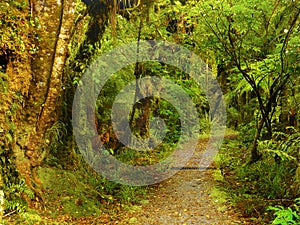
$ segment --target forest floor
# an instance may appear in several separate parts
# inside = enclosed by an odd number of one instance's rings
[[[226,193],[218,187],[218,179],[222,179],[220,171],[213,167],[207,170],[200,170],[192,169],[196,167],[200,156],[206,146],[206,140],[199,142],[198,146],[193,156],[186,165],[185,169],[181,170],[170,178],[158,184],[153,185],[148,194],[146,199],[142,204],[134,206],[125,212],[121,212],[118,216],[114,215],[113,218],[108,215],[102,216],[96,219],[92,218],[81,221],[81,224],[133,224],[156,225],[165,224],[169,225],[208,224],[222,225],[237,224],[254,224],[249,219],[242,216],[234,206],[230,205],[227,201]]]
[[[195,169],[198,165],[200,157],[206,147],[207,139],[201,139],[192,157],[183,169],[170,178],[148,188],[147,196],[142,199],[139,203],[125,207],[120,204],[119,207],[112,205],[103,210],[100,216],[94,215],[88,217],[84,216],[86,210],[91,210],[88,205],[82,205],[81,210],[78,207],[78,213],[82,212],[80,217],[76,217],[60,214],[53,215],[68,206],[66,204],[62,207],[61,202],[68,197],[68,201],[75,196],[62,196],[65,190],[59,190],[60,199],[56,206],[56,210],[50,212],[48,208],[48,215],[41,215],[39,222],[29,224],[118,224],[155,225],[166,224],[170,225],[207,224],[223,225],[236,224],[255,224],[247,218],[242,216],[235,207],[229,204],[229,199],[226,192],[222,190],[220,183],[223,178],[220,171],[212,165],[209,169]],[[52,171],[48,169],[43,172],[49,176],[48,180],[55,186],[63,185],[56,183],[63,177],[68,178],[59,182],[64,182],[64,189],[70,189],[71,186],[79,188],[78,183],[72,180],[68,187],[69,177],[64,174],[58,174],[57,171]],[[55,205],[57,200],[53,200],[48,204]],[[74,188],[74,195],[78,192],[78,189]],[[54,173],[57,179],[53,179]]]
[[[227,203],[226,193],[219,189],[215,178],[222,175],[218,175],[219,171],[214,168],[207,170],[198,170],[194,169],[199,161],[199,157],[206,146],[206,141],[199,143],[197,148],[192,157],[187,164],[184,170],[180,170],[177,174],[157,185],[149,198],[149,203],[141,206],[140,210],[127,215],[128,216],[127,220],[121,222],[118,224],[145,224],[149,225],[162,224],[172,224],[176,225],[193,224],[213,224],[217,225],[238,224],[252,224],[247,219],[242,217],[239,213],[235,211],[235,208]]]

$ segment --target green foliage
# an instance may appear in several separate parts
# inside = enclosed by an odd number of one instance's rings
[[[74,171],[46,168],[41,168],[39,171],[39,175],[48,193],[45,197],[46,202],[45,202],[48,206],[47,212],[49,216],[54,217],[60,214],[66,214],[75,217],[84,216],[88,216],[92,214],[98,215],[102,212],[100,210],[101,206],[100,199],[106,199],[108,198],[102,190],[97,190],[96,188],[99,183],[98,179],[92,177],[92,173],[88,171],[79,171],[81,170]]]
[[[47,131],[45,137],[45,141],[47,145],[48,145],[47,150],[45,153],[45,161],[48,165],[55,166],[61,168],[61,167],[66,168],[70,168],[70,167],[74,168],[76,164],[79,160],[79,157],[76,157],[75,150],[71,144],[69,143],[72,143],[72,137],[69,136],[68,129],[67,125],[63,122],[62,121],[58,121],[52,125]]]
[[[19,213],[23,213],[26,211],[27,207],[27,202],[25,201],[23,196],[26,195],[28,199],[33,199],[34,197],[34,193],[31,189],[27,187],[24,180],[20,180],[19,183],[14,184],[10,183],[4,186],[5,200],[5,206],[6,210],[4,210],[8,213],[12,211],[15,211]]]
[[[145,196],[146,192],[144,188],[131,186],[122,185],[120,189],[116,194],[116,196],[119,200],[120,198],[121,203],[126,203],[128,204],[137,203],[141,200],[141,196]],[[139,193],[139,195],[136,194]]]
[[[43,219],[39,214],[38,212],[34,210],[28,209],[28,210],[20,215],[19,216],[19,217],[15,219],[15,222],[20,224],[21,223],[25,225],[43,224],[44,224]]]
[[[295,168],[288,163],[276,164],[272,157],[267,157],[251,165],[242,167],[237,169],[236,177],[248,185],[242,188],[242,193],[247,193],[256,194],[264,198],[270,199],[274,199],[289,198],[293,197],[291,188],[293,175],[295,172]]]
[[[287,129],[291,129],[291,133],[287,134],[282,132],[274,132],[273,137],[271,140],[267,140],[259,142],[259,148],[261,152],[267,155],[270,155],[275,158],[275,157],[279,157],[281,161],[283,161],[287,160],[294,163],[299,163],[299,156],[300,136],[300,132],[299,132],[293,127],[287,127]]]
[[[296,200],[295,198],[295,203],[292,207],[288,207],[286,208],[282,206],[278,206],[276,207],[272,206],[268,207],[268,210],[276,211],[275,212],[274,214],[275,218],[272,223],[273,224],[285,225],[298,224],[300,223],[300,210],[299,206],[300,204],[300,200],[298,197]]]
[[[230,200],[243,212],[249,214],[253,217],[262,217],[259,215],[265,215],[261,218],[264,222],[272,219],[267,212],[267,207],[277,205],[276,203],[288,202],[299,195],[299,185],[297,180],[299,145],[299,133],[295,132],[288,135],[280,132],[275,132],[272,139],[260,142],[258,147],[259,151],[263,154],[261,160],[251,164],[248,163],[250,156],[247,147],[241,142],[246,140],[243,136],[235,140],[231,140],[226,142],[221,149],[216,159],[216,163],[220,169],[224,179],[220,181],[230,197]],[[291,210],[287,209],[285,212],[281,206],[282,211],[276,213],[281,216],[286,215],[287,219]],[[294,212],[290,214],[296,214]]]
[[[47,206],[46,216],[53,218],[61,214],[77,218],[82,216],[86,217],[92,215],[96,217],[107,211],[112,207],[119,205],[122,207],[138,202],[146,195],[146,189],[141,187],[133,187],[121,185],[108,180],[100,176],[85,165],[82,165],[75,170],[66,170],[51,168],[41,168],[39,171],[39,175],[47,191],[45,198],[45,203]]]
[[[2,46],[1,45],[2,51],[0,52],[0,56],[8,54],[11,52],[16,55],[17,58],[21,58],[25,55],[35,54],[39,50],[35,44],[37,40],[35,36],[35,29],[38,25],[38,20],[28,13],[29,6],[27,1],[21,0],[5,0],[0,2],[1,15],[0,21],[0,38]]]
[[[218,162],[228,186],[233,187],[235,197],[248,200],[264,198],[270,199],[283,198],[292,198],[296,194],[292,188],[295,171],[299,162],[299,133],[295,132],[285,134],[286,121],[281,117],[292,108],[298,108],[299,88],[299,36],[298,27],[291,27],[291,21],[296,12],[296,1],[275,1],[267,2],[255,0],[245,1],[188,1],[156,0],[150,8],[146,19],[145,13],[137,9],[121,13],[112,18],[116,23],[116,27],[106,27],[102,39],[97,43],[89,43],[85,34],[90,24],[90,17],[84,17],[72,40],[65,78],[66,100],[64,108],[68,119],[74,89],[80,82],[81,75],[94,59],[118,45],[136,41],[141,27],[141,39],[160,39],[176,43],[185,47],[200,55],[222,82],[228,105],[229,123],[235,126],[240,125],[242,139],[230,142],[221,150]],[[101,207],[119,202],[126,204],[137,202],[138,197],[145,189],[118,185],[94,174],[84,175],[65,171],[44,169],[41,174],[48,189],[53,191],[52,197],[64,193],[60,201],[54,202],[53,212],[58,213],[55,207],[65,206],[62,211],[76,216],[80,215],[98,213]],[[116,149],[109,148],[107,153],[126,163],[133,165],[150,165],[166,158],[173,151],[180,136],[180,113],[166,101],[161,99],[158,103],[151,99],[150,118],[161,117],[166,124],[166,139],[157,149],[145,152],[137,152],[119,145]],[[189,94],[196,105],[200,116],[200,128],[202,133],[206,133],[210,128],[207,99],[194,81],[180,70],[157,62],[142,63],[143,70],[141,76],[161,76],[171,80],[180,86]],[[98,131],[100,135],[107,130],[111,122],[111,107],[117,94],[134,78],[134,65],[130,65],[115,73],[107,82],[100,93],[96,105],[96,116],[99,124]],[[20,37],[20,31],[15,29],[19,22],[14,16],[17,12],[8,12],[7,0],[0,4],[8,16],[0,21],[8,28],[2,38],[6,47],[20,54],[29,48],[36,48],[33,44],[27,40],[27,35]],[[73,140],[67,139],[61,140],[61,136],[67,136],[71,129],[67,124],[57,123],[48,131],[47,138],[51,142],[50,149],[55,160],[47,159],[49,164],[59,167],[60,161],[65,155],[61,154],[61,145],[66,144],[67,153],[75,150]],[[257,148],[262,155],[262,160],[251,165],[246,164],[250,156],[249,147],[255,137],[258,121],[265,117],[270,127],[263,128]],[[30,17],[31,23],[23,27],[29,30],[38,25],[38,21]],[[288,209],[279,208],[277,216],[294,214]],[[85,7],[77,5],[78,16],[83,16]],[[1,90],[5,91],[7,87],[3,84],[6,77],[0,79]],[[135,120],[143,113],[140,109],[133,115]],[[267,138],[267,129],[271,129],[274,135]],[[94,83],[98,84],[101,78],[96,76]],[[14,5],[13,9],[22,10],[21,6]],[[74,203],[77,199],[82,201],[79,206]],[[12,47],[12,42],[18,43]],[[114,29],[117,33],[113,37]],[[13,138],[7,134],[9,139]]]
[[[293,178],[295,175],[298,163],[292,155],[299,152],[297,151],[293,147],[283,150],[277,147],[282,146],[286,146],[283,141],[278,141],[279,145],[275,145],[269,144],[273,141],[267,141],[263,142],[259,142],[259,149],[269,152],[264,154],[262,160],[259,161],[253,164],[246,164],[249,157],[245,152],[247,149],[240,146],[235,142],[226,144],[226,149],[221,149],[220,156],[223,160],[220,161],[220,168],[224,168],[224,174],[227,170],[234,172],[237,179],[247,185],[241,186],[241,193],[247,193],[256,194],[265,198],[272,199],[291,198],[298,194],[293,189]],[[241,155],[243,155],[243,161],[240,160]],[[270,143],[264,146],[262,143]],[[241,148],[240,152],[236,149]]]
[[[256,153],[257,140],[261,140],[272,137],[272,132],[276,129],[286,126],[286,121],[281,120],[284,108],[292,106],[287,101],[289,93],[296,95],[299,90],[295,88],[298,82],[297,80],[297,67],[299,70],[299,64],[295,60],[295,53],[299,51],[294,38],[300,34],[297,26],[299,19],[299,6],[297,2],[285,1],[274,1],[266,3],[257,0],[243,1],[210,1],[197,5],[201,16],[200,30],[206,34],[203,39],[203,44],[208,47],[214,49],[217,60],[222,66],[222,79],[226,89],[226,95],[229,105],[241,112],[238,118],[238,122],[250,122],[255,121],[257,125],[254,130],[258,133],[254,137],[252,153]],[[291,87],[291,83],[296,84]],[[233,114],[228,116],[237,116]]]
[[[1,67],[0,69],[0,92],[4,94],[7,94],[8,87],[7,82],[6,83],[8,77],[6,76],[8,75],[2,72],[1,71]]]
[[[62,137],[63,137],[66,135],[67,131],[66,125],[62,122],[60,121],[58,121],[52,125],[51,128],[48,129],[46,135],[46,142],[50,143],[50,145],[49,149],[53,151],[53,154],[58,154],[58,150],[60,145],[64,144],[63,143]]]
[[[104,34],[98,54],[102,54],[112,49],[115,45],[122,44],[137,40],[137,35],[139,31],[140,22],[142,24],[141,39],[155,39],[159,38],[163,35],[173,42],[180,42],[185,39],[172,36],[168,36],[167,27],[169,20],[168,12],[173,9],[167,7],[167,2],[162,3],[163,9],[156,12],[150,12],[149,21],[145,22],[140,16],[139,12],[133,12],[130,16],[130,24],[128,20],[120,15],[116,18],[117,22],[117,28],[122,26],[122,29],[117,29],[117,38],[113,39],[111,29],[107,28]],[[143,153],[136,153],[132,150],[120,147],[112,152],[121,160],[136,165],[152,164],[160,160],[159,156],[166,157],[173,149],[173,143],[177,142],[180,136],[180,121],[179,114],[185,112],[176,112],[175,108],[165,100],[161,99],[157,102],[152,99],[150,108],[150,118],[159,117],[163,119],[166,124],[166,136],[164,140],[165,144],[161,146],[147,155]],[[189,94],[196,106],[201,117],[200,124],[202,133],[207,132],[210,127],[208,115],[208,106],[207,99],[203,92],[193,80],[189,76],[178,69],[158,62],[142,63],[142,76],[160,76],[171,80],[180,86]],[[131,81],[135,79],[134,74],[134,65],[130,65],[115,73],[106,83],[102,89],[97,101],[96,114],[99,124],[98,131],[101,135],[102,127],[109,127],[111,122],[110,113],[111,115],[111,107],[117,94]],[[141,110],[136,110],[133,116],[134,119],[138,118],[142,112]],[[185,46],[193,49],[191,42]],[[191,136],[194,134],[193,129],[200,129],[198,128],[191,128]],[[186,37],[189,34],[182,34],[178,32],[178,36],[182,35]],[[164,19],[157,19],[160,17]]]

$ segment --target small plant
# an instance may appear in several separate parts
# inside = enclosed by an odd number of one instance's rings
[[[119,190],[118,191],[115,195],[117,197],[118,201],[126,205],[136,204],[137,203],[144,200],[145,196],[146,198],[147,191],[146,189],[142,187],[138,187],[123,185],[121,185]]]
[[[5,211],[8,213],[12,212],[16,212],[20,213],[25,212],[27,208],[27,204],[24,199],[23,200],[25,194],[29,199],[33,199],[34,197],[34,192],[30,189],[27,186],[24,180],[20,180],[19,183],[14,183],[16,184],[11,183],[4,187],[5,199],[5,204],[4,202],[5,207]]]
[[[282,206],[274,207],[275,206],[270,206],[269,205],[268,210],[272,210],[275,211],[274,216],[276,216],[272,223],[273,224],[287,225],[294,224],[300,224],[300,211],[299,207],[300,203],[300,198],[295,199],[295,203],[292,207],[288,207],[286,208]]]

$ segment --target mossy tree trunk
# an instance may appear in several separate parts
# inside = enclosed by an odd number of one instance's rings
[[[62,117],[63,112],[59,108],[66,95],[73,94],[63,90],[64,81],[70,82],[64,75],[64,69],[66,61],[70,54],[68,46],[73,35],[84,35],[84,43],[76,43],[79,48],[71,60],[68,65],[75,72],[81,74],[82,68],[75,65],[87,64],[96,51],[90,51],[85,47],[96,47],[104,32],[109,16],[112,10],[109,6],[110,1],[103,0],[95,1],[83,1],[87,6],[87,11],[90,19],[88,31],[84,33],[78,30],[87,14],[77,15],[75,11],[75,0],[29,0],[25,5],[23,0],[14,0],[11,4],[7,2],[0,2],[3,23],[0,29],[4,42],[0,44],[0,104],[3,104],[0,108],[0,172],[3,178],[3,183],[18,182],[20,178],[24,178],[28,187],[34,191],[36,201],[32,201],[25,195],[25,199],[30,203],[43,202],[43,187],[37,175],[37,170],[48,153],[48,148],[51,140],[48,140],[47,130]],[[9,40],[10,36],[8,28],[15,32],[13,41]],[[69,101],[73,97],[68,97],[66,104],[71,105]],[[25,47],[21,51],[20,47]],[[13,18],[17,17],[18,21]]]
[[[28,10],[27,14],[31,14],[32,18],[37,18],[39,22],[36,26],[36,33],[38,37],[35,44],[38,48],[38,52],[32,55],[25,54],[17,58],[13,51],[6,49],[12,53],[6,56],[7,62],[5,74],[7,75],[7,92],[1,95],[3,104],[0,121],[2,125],[2,129],[6,136],[2,140],[1,146],[6,149],[5,157],[8,159],[4,162],[6,167],[14,167],[20,177],[24,178],[27,184],[35,193],[36,200],[42,203],[42,185],[37,176],[37,169],[41,164],[44,158],[47,154],[47,147],[50,141],[46,139],[46,132],[57,120],[59,116],[58,108],[62,91],[62,78],[64,65],[68,54],[68,45],[70,38],[71,31],[74,25],[75,9],[75,0],[50,0],[46,2],[38,0],[30,3],[26,9]]]

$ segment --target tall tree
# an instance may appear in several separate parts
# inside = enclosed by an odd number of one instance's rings
[[[66,92],[73,94],[73,89],[64,91],[65,82],[69,81],[64,70],[66,62],[69,56],[68,66],[72,67],[73,72],[81,74],[95,53],[105,29],[109,16],[113,31],[115,27],[114,23],[116,14],[119,9],[126,9],[140,5],[143,1],[133,1],[83,0],[84,6],[81,1],[69,0],[28,0],[5,0],[0,3],[0,35],[1,39],[0,50],[0,101],[2,105],[0,109],[0,190],[2,185],[19,182],[19,178],[25,178],[26,184],[34,193],[37,200],[43,202],[42,185],[37,175],[37,170],[48,153],[51,140],[47,132],[61,117],[62,113],[60,109],[62,98]],[[71,40],[74,48],[75,41],[71,37],[81,39],[71,53],[69,46]],[[80,12],[76,11],[80,3],[84,11]],[[85,25],[89,26],[86,32],[80,31]],[[71,105],[72,97],[68,97],[66,103]],[[29,196],[23,195],[26,200],[30,201]]]
[[[291,62],[291,54],[287,54],[293,37],[299,35],[298,27],[300,10],[298,1],[287,1],[275,0],[271,2],[263,2],[255,0],[245,2],[241,1],[224,0],[219,2],[211,1],[205,2],[200,8],[202,19],[205,23],[205,25],[211,32],[210,38],[208,46],[210,46],[218,52],[219,59],[232,62],[236,71],[240,74],[242,78],[239,82],[246,82],[249,88],[255,95],[260,114],[260,118],[258,122],[251,152],[252,156],[251,162],[256,162],[260,156],[257,147],[258,141],[261,137],[263,128],[266,128],[266,139],[271,138],[273,130],[272,125],[272,120],[283,91],[288,83],[294,78],[295,74],[290,72]]]
[[[59,104],[59,97],[62,92],[62,79],[64,64],[66,60],[68,52],[68,45],[70,38],[70,32],[74,25],[74,21],[75,11],[74,12],[75,1],[71,0],[65,0],[57,1],[51,0],[46,2],[41,0],[27,2],[20,0],[1,2],[2,21],[1,32],[3,37],[7,37],[2,43],[0,56],[2,64],[2,80],[5,80],[5,91],[1,93],[1,99],[2,103],[0,123],[4,134],[1,138],[1,155],[5,156],[1,162],[1,170],[3,176],[14,176],[17,174],[10,174],[5,171],[8,168],[15,168],[19,175],[25,178],[27,185],[35,192],[35,196],[40,200],[42,199],[41,189],[42,187],[36,172],[37,168],[41,163],[47,152],[46,150],[49,143],[45,136],[48,129],[56,122],[59,115],[57,108]],[[19,46],[11,42],[12,39],[19,43],[25,43]],[[17,19],[21,17],[21,22]],[[13,31],[9,35],[8,31]]]

